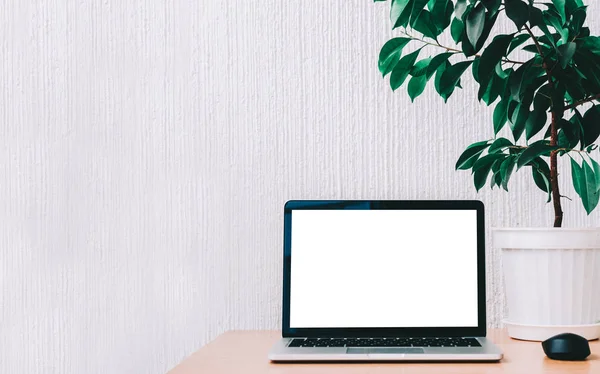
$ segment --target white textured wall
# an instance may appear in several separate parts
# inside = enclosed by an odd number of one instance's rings
[[[395,199],[481,198],[488,206],[488,226],[550,225],[550,210],[525,171],[513,180],[511,195],[486,189],[477,195],[472,187],[470,172],[453,172],[454,161],[468,143],[491,137],[490,110],[476,103],[470,78],[445,106],[430,87],[412,106],[404,91],[393,94],[376,69],[379,48],[390,35],[386,4],[374,4],[370,1],[153,1],[35,1],[5,0],[0,3],[0,345],[0,373],[162,373],[221,332],[230,329],[276,328],[280,325],[282,205],[289,198],[362,198]],[[490,325],[498,325],[504,308],[497,253],[490,248],[487,262]],[[598,214],[585,218],[579,202],[565,202],[567,226],[598,224]],[[600,32],[599,6],[594,2],[589,9],[593,32]]]

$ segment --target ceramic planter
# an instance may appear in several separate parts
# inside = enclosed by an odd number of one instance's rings
[[[572,332],[590,339],[600,338],[600,258],[600,229],[532,228],[493,229],[493,241],[495,248],[501,248],[506,300],[508,305],[508,316],[504,322],[511,337],[519,339],[540,341],[562,332]]]

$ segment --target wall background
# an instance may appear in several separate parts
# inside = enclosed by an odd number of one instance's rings
[[[476,195],[468,172],[453,172],[454,162],[467,144],[491,137],[491,109],[476,103],[474,83],[469,77],[445,106],[430,86],[413,106],[403,90],[393,94],[376,69],[378,50],[391,34],[386,5],[364,0],[337,2],[278,1],[244,2],[151,1],[5,1],[0,4],[0,353],[0,373],[162,373],[221,332],[231,329],[275,329],[280,325],[282,206],[288,198],[481,199],[487,204],[488,226],[550,226],[551,209],[526,173],[517,174],[511,183],[511,194],[485,189]],[[498,252],[490,247],[487,261],[490,326],[499,326],[504,309]],[[578,201],[565,201],[566,226],[599,225],[599,212],[586,217]],[[591,33],[600,33],[599,4],[588,2]],[[570,173],[566,167],[562,181],[567,186]]]

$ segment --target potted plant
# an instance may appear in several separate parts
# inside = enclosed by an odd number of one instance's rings
[[[600,196],[600,164],[592,158],[600,132],[600,77],[600,38],[591,35],[585,24],[587,8],[581,0],[552,0],[544,3],[518,0],[393,0],[390,4],[391,25],[402,34],[386,42],[380,52],[378,66],[384,77],[390,75],[390,86],[395,91],[405,83],[411,101],[419,96],[431,79],[438,94],[447,101],[457,88],[461,88],[461,80],[469,68],[478,86],[478,100],[495,107],[490,121],[492,138],[470,144],[455,163],[458,170],[471,170],[477,192],[489,181],[492,188],[496,186],[508,191],[509,180],[515,171],[529,169],[535,185],[546,194],[546,202],[552,202],[554,210],[553,227],[524,229],[512,228],[494,230],[493,241],[496,247],[501,248],[508,310],[507,326],[512,337],[531,340],[542,340],[558,332],[571,331],[592,339],[600,337],[600,229],[563,229],[562,197],[559,187],[558,157],[569,157],[572,183],[588,215],[598,204]],[[499,17],[508,17],[514,25],[510,33],[490,35]],[[415,51],[403,54],[403,48],[410,44],[419,46]]]

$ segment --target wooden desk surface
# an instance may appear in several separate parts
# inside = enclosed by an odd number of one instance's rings
[[[519,341],[509,338],[503,329],[488,330],[488,337],[504,351],[504,359],[499,363],[370,363],[339,364],[323,363],[297,364],[271,363],[267,358],[267,354],[271,347],[281,336],[279,331],[234,331],[225,333],[193,354],[172,370],[170,374],[268,373],[273,374],[327,373],[342,373],[346,374],[361,373],[384,373],[407,374],[414,373],[435,374],[454,373],[458,374],[519,373],[593,373],[600,374],[600,341],[590,342],[592,354],[584,362],[570,362],[549,360],[544,354],[540,343]]]

